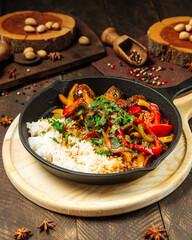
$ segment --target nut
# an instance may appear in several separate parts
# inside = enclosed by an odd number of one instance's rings
[[[42,58],[47,58],[47,52],[44,50],[40,50],[36,52],[38,53],[37,54]]]
[[[190,32],[192,29],[192,25],[191,24],[187,24],[186,26],[185,24],[185,28],[187,32]]]
[[[182,24],[177,24],[174,28],[175,31],[180,32],[184,30],[185,30],[185,25],[181,23]]]
[[[45,25],[39,25],[37,28],[37,32],[42,33],[46,30]]]
[[[46,28],[50,30],[51,29],[52,29],[53,22],[50,21],[46,23],[45,26]]]
[[[189,39],[192,43],[192,35],[190,35]]]
[[[61,29],[60,28],[60,24],[57,22],[56,22],[52,24],[52,29],[57,30]]]
[[[25,21],[25,25],[36,26],[37,24],[36,20],[33,18],[26,18]]]
[[[27,52],[25,55],[25,58],[29,60],[32,60],[36,58],[36,54],[35,53],[30,51],[31,52]]]
[[[31,33],[34,32],[35,32],[35,28],[31,26],[28,25],[24,27],[24,31],[27,32]]]
[[[190,25],[192,25],[192,17],[189,22]]]
[[[24,49],[23,53],[24,55],[28,52],[34,52],[34,49],[32,47],[28,47]]]
[[[184,31],[182,31],[181,33],[180,31],[179,38],[182,40],[189,40],[190,34],[188,32]]]
[[[90,42],[89,38],[85,36],[81,36],[78,40],[81,45],[89,45],[90,43]]]

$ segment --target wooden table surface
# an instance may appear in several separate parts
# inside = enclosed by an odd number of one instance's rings
[[[192,223],[191,219],[192,213],[192,174],[189,175],[179,188],[167,197],[160,201],[145,208],[129,213],[116,216],[96,218],[88,218],[74,217],[55,213],[44,209],[34,204],[24,197],[16,190],[7,177],[2,164],[2,142],[7,129],[0,125],[0,174],[1,178],[0,191],[0,239],[4,240],[13,239],[13,234],[18,228],[25,227],[31,229],[32,233],[30,239],[52,239],[56,240],[63,239],[67,239],[71,240],[76,239],[122,239],[136,240],[144,239],[142,236],[147,228],[154,224],[160,227],[166,228],[167,232],[166,239],[175,240],[188,240],[192,239]],[[190,16],[192,13],[192,0],[169,0],[165,1],[159,0],[132,1],[120,0],[77,0],[64,1],[60,0],[45,0],[21,1],[23,0],[12,1],[0,0],[0,15],[16,11],[29,10],[50,11],[71,14],[79,18],[89,25],[99,37],[106,27],[111,26],[115,26],[118,30],[120,34],[126,34],[136,38],[146,34],[147,29],[155,22],[167,17],[178,16]],[[33,95],[33,84],[37,83],[36,91],[38,91],[48,86],[57,79],[66,79],[83,76],[94,75],[101,75],[96,69],[89,64],[64,72],[8,90],[8,97],[0,96],[0,114],[15,118],[21,111],[24,105]],[[55,230],[51,230],[47,233],[41,232],[36,228],[44,219],[49,220],[53,220],[56,226]],[[192,120],[189,125],[192,127]],[[47,83],[43,80],[48,79]],[[42,82],[42,86],[38,85]]]

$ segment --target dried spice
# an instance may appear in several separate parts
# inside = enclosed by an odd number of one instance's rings
[[[166,229],[161,228],[157,227],[156,228],[154,224],[152,224],[152,228],[148,228],[147,227],[146,232],[143,236],[144,237],[146,237],[150,240],[154,240],[152,239],[157,240],[161,240],[161,239],[165,240],[165,236],[161,233],[164,232],[166,232]]]
[[[17,239],[18,240],[24,239],[26,237],[31,233],[31,230],[24,228],[20,228],[22,229],[16,229],[18,230],[14,233],[13,237]]]
[[[16,76],[16,73],[15,75],[16,69],[17,68],[12,68],[14,69],[9,69],[8,72],[8,78],[14,78],[15,80]]]
[[[50,52],[48,56],[51,61],[60,60],[62,60],[60,59],[64,56],[59,52],[51,52],[51,54]]]
[[[43,223],[38,226],[37,227],[37,228],[42,230],[43,232],[45,230],[46,232],[49,228],[52,229],[56,226],[52,224],[54,222],[52,221],[48,221],[44,220]]]
[[[187,69],[190,71],[192,71],[192,62],[190,63],[188,63],[184,66],[189,68]]]
[[[4,118],[3,116],[0,122],[1,125],[6,126],[10,125],[12,123],[13,119],[14,118],[8,118],[6,115]]]

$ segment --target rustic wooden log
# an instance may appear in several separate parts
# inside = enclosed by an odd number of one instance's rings
[[[34,11],[24,11],[20,12],[16,12],[5,15],[0,18],[0,29],[1,41],[6,42],[10,46],[12,53],[21,52],[27,47],[33,47],[35,51],[43,49],[49,52],[52,51],[61,51],[71,45],[74,39],[75,35],[75,20],[71,16],[55,13],[49,12],[45,13]],[[49,21],[56,22],[60,23],[60,30],[46,29],[46,31],[42,33],[37,32],[36,27],[39,25],[44,24]],[[25,18],[34,18],[37,22],[37,26],[35,26],[35,33],[28,33],[24,31],[25,23]]]
[[[174,64],[180,65],[181,66],[185,66],[187,63],[192,62],[192,42],[179,39],[179,32],[176,32],[174,29],[175,26],[180,23],[188,24],[191,17],[185,17],[181,16],[183,17],[178,17],[168,18],[154,24],[150,27],[147,33],[148,37],[148,48],[149,52],[150,52],[156,56],[158,56]]]

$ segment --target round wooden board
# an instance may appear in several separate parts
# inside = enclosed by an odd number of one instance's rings
[[[191,159],[192,151],[188,147],[186,133],[182,134],[181,138],[177,146],[171,154],[153,171],[134,181],[120,184],[100,186],[98,185],[88,185],[75,183],[64,180],[53,175],[43,168],[36,159],[27,152],[21,143],[18,132],[18,125],[19,115],[13,122],[7,132],[3,144],[3,161],[5,170],[10,180],[19,192],[36,204],[49,210],[65,214],[79,216],[88,216],[90,217],[114,215],[136,210],[149,205],[161,199],[169,194],[177,188],[183,181],[190,171],[191,165]]]
[[[69,47],[72,43],[75,37],[75,19],[71,16],[58,13],[49,12],[27,11],[21,11],[17,12],[10,13],[0,17],[0,33],[2,41],[7,43],[10,47],[12,53],[16,53],[21,52],[27,47],[33,47],[35,51],[41,50],[43,49],[49,52],[54,51],[61,51]],[[51,29],[51,30],[46,29],[46,31],[42,33],[38,33],[36,29],[38,25],[47,24],[45,23],[49,21],[56,22],[60,24],[60,30],[55,30]],[[37,21],[37,26],[34,26],[36,32],[32,33],[28,33],[24,31],[25,23],[25,18],[33,18]]]

